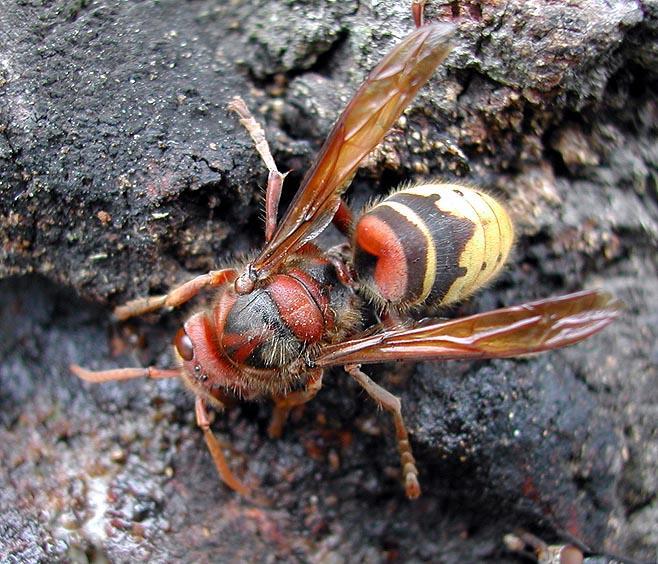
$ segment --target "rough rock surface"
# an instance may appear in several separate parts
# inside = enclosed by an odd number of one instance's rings
[[[439,177],[483,185],[507,199],[519,226],[514,261],[495,284],[447,315],[459,315],[587,287],[606,287],[627,303],[623,317],[604,333],[573,348],[526,360],[375,367],[372,376],[402,397],[424,487],[424,497],[412,504],[401,494],[391,422],[338,369],[327,376],[325,388],[276,442],[266,436],[270,405],[243,405],[216,419],[214,430],[236,448],[235,462],[272,502],[254,506],[220,485],[193,416],[193,400],[176,380],[87,386],[70,375],[68,363],[102,367],[171,363],[169,343],[185,311],[115,325],[110,308],[131,297],[155,293],[262,244],[261,191],[266,174],[246,135],[225,108],[232,95],[241,94],[263,122],[281,169],[291,169],[285,202],[340,111],[369,68],[412,26],[406,1],[136,1],[57,0],[0,3],[0,560],[13,562],[198,561],[519,561],[503,547],[502,535],[521,526],[554,541],[569,533],[595,548],[650,561],[658,556],[656,385],[658,306],[658,105],[658,6],[647,0],[589,0],[565,3],[536,0],[429,2],[427,18],[458,23],[456,49],[356,177],[350,196],[356,207],[407,179]]]

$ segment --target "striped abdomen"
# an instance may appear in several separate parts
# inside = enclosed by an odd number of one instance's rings
[[[406,188],[394,193],[362,215],[355,228],[354,253],[354,265],[359,279],[370,292],[394,306],[403,307],[423,304],[442,305],[461,300],[489,281],[500,271],[508,256],[513,242],[513,227],[508,213],[494,198],[478,190],[454,184],[428,184]]]

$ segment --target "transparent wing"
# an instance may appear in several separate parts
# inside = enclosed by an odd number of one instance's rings
[[[608,293],[596,291],[585,291],[482,313],[455,320],[440,322],[429,320],[411,327],[399,327],[367,335],[323,348],[315,360],[317,367],[336,365],[374,363],[398,360],[424,360],[516,357],[563,347],[576,343],[602,330],[619,315],[621,304]]]
[[[370,74],[351,100],[334,126],[310,170],[306,174],[298,191],[270,240],[252,265],[256,272],[266,275],[289,254],[316,236],[329,224],[339,205],[342,193],[346,190],[360,163],[378,144],[418,91],[428,80],[440,62],[444,60],[450,50],[449,41],[455,26],[447,24],[435,24],[420,28],[400,42]]]

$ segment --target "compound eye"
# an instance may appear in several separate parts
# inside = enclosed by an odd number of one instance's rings
[[[184,327],[181,327],[178,331],[174,339],[174,345],[179,355],[186,361],[191,361],[194,355],[193,344],[190,338],[185,331]]]

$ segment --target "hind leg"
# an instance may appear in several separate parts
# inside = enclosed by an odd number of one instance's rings
[[[391,413],[394,423],[401,462],[402,472],[406,495],[411,499],[415,499],[420,496],[421,490],[417,477],[418,473],[409,440],[408,434],[401,410],[401,402],[398,398],[374,382],[362,371],[358,365],[349,365],[344,368],[365,390],[379,405]]]

